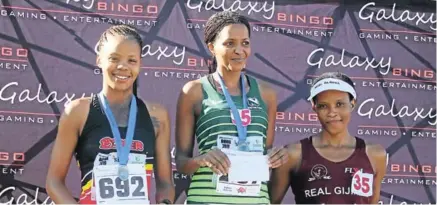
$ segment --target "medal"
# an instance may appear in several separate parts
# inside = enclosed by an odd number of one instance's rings
[[[245,139],[244,141],[238,142],[238,149],[241,151],[251,151],[249,150],[248,141],[247,143]]]
[[[128,180],[129,176],[129,171],[127,166],[125,165],[119,165],[118,172],[118,177],[123,181],[124,181]]]

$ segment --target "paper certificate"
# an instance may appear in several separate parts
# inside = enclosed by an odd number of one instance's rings
[[[230,181],[269,181],[269,169],[268,160],[267,156],[259,153],[255,153],[245,152],[230,150],[225,150],[224,152],[228,157],[231,163],[229,170],[228,176]]]

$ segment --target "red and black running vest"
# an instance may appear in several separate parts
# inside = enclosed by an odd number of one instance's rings
[[[295,204],[369,204],[371,197],[365,197],[352,194],[351,189],[352,177],[355,172],[361,169],[364,173],[375,174],[370,161],[366,153],[366,145],[364,140],[356,137],[356,145],[355,150],[350,157],[343,161],[339,162],[333,162],[326,159],[319,154],[313,145],[311,137],[301,140],[302,150],[301,166],[296,170],[290,172],[290,185],[295,196]]]
[[[96,204],[92,191],[92,187],[94,186],[92,174],[94,165],[95,158],[99,153],[106,154],[116,151],[115,141],[113,137],[110,125],[103,111],[97,95],[93,95],[88,116],[81,135],[79,136],[77,145],[75,151],[77,161],[80,167],[81,175],[81,186],[82,188],[79,201],[80,204]],[[138,109],[134,136],[130,153],[145,154],[147,157],[146,171],[148,184],[149,196],[150,198],[151,182],[155,160],[155,133],[151,118],[145,104],[141,99],[137,98],[137,105]],[[126,137],[127,127],[119,127],[120,134],[123,141]]]

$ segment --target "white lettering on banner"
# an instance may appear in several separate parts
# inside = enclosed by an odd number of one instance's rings
[[[176,150],[175,146],[173,146],[170,153],[171,155],[171,159],[172,159],[171,161],[173,173],[173,179],[191,179],[193,175],[189,175],[181,173],[180,173],[175,169],[176,165],[175,160],[174,162],[176,155]]]
[[[48,204],[53,205],[55,205],[55,202],[54,204],[48,196],[45,200],[44,200],[42,204],[38,204],[38,200],[39,188],[37,187],[35,191],[35,193],[33,197],[32,195],[33,200],[32,201],[28,201],[28,195],[24,193],[22,194],[16,199],[13,197],[7,202],[1,204],[8,205],[17,204],[22,205],[27,204],[44,205]],[[0,198],[4,197],[4,195],[6,195],[8,191],[15,191],[16,188],[12,186],[10,187],[8,187],[2,190],[0,190]],[[12,203],[15,201],[17,203]],[[49,201],[50,199],[50,203]]]
[[[47,19],[47,15],[45,14],[30,12],[23,11],[19,11],[11,10],[12,11],[4,10],[0,10],[0,15],[2,16],[6,16],[18,18],[31,19],[39,19],[43,20]]]
[[[129,19],[118,19],[114,18],[98,17],[83,16],[71,15],[63,15],[63,21],[68,22],[92,23],[101,24],[121,24],[135,26],[156,26],[157,22],[157,21],[153,20],[149,20]]]
[[[364,61],[361,61],[359,56],[354,56],[347,62],[346,63],[345,54],[345,49],[342,49],[341,55],[340,59],[335,59],[335,55],[329,55],[325,58],[321,58],[316,62],[312,61],[315,55],[320,52],[324,52],[324,48],[318,48],[311,52],[308,57],[307,60],[308,65],[312,66],[316,66],[320,69],[323,64],[326,67],[333,66],[337,66],[339,65],[345,68],[349,68],[365,66],[365,70],[368,70],[369,67],[374,68],[386,68],[386,72],[381,74],[385,75],[389,73],[391,64],[391,57],[388,57],[387,62],[384,62],[384,58],[383,56],[377,64],[373,63],[377,60],[373,58],[371,59],[370,60],[367,56]]]
[[[275,131],[278,132],[288,132],[295,133],[312,134],[317,134],[321,132],[323,130],[320,128],[308,128],[304,127],[290,126],[286,126],[276,125],[275,127]]]
[[[167,46],[163,48],[160,46],[155,50],[153,52],[151,45],[144,45],[142,51],[142,57],[149,56],[153,56],[157,55],[157,60],[160,60],[162,56],[166,58],[170,58],[172,57],[180,59],[178,60],[180,61],[173,60],[173,63],[180,65],[183,63],[185,56],[185,46],[182,46],[182,50],[178,53],[179,48],[178,47],[174,47],[173,51],[172,51],[169,53],[166,51],[170,48]]]
[[[393,82],[382,82],[376,81],[378,82],[372,81],[365,81],[365,80],[361,82],[361,85],[364,87],[371,87],[390,88],[408,89],[427,90],[431,91],[435,91],[437,90],[437,86],[435,85],[421,83],[417,83]]]
[[[391,205],[396,204],[403,205],[407,205],[408,203],[404,201],[399,201],[401,203],[393,203],[394,195],[391,195],[390,198],[389,203],[387,204]],[[419,203],[417,205],[427,205],[425,204],[431,205],[431,203]],[[381,199],[378,203],[380,205],[384,205],[384,203]],[[415,202],[414,205],[416,205],[416,204]],[[395,200],[397,201],[399,200]]]
[[[437,133],[434,131],[435,132],[427,131],[411,131],[411,136],[414,137],[430,138],[434,138],[434,140],[437,136]]]
[[[358,135],[376,136],[398,136],[399,134],[397,130],[389,130],[371,129],[358,129],[357,132]]]
[[[3,169],[2,167],[0,174],[8,174],[15,175],[17,174],[22,175],[24,170],[25,169],[19,168],[14,168],[10,167],[8,168],[4,167]]]
[[[437,185],[437,181],[434,179],[412,179],[398,178],[388,177],[384,177],[382,181],[382,184],[390,184],[409,185],[422,185],[431,186],[435,186]]]
[[[42,117],[23,116],[10,115],[0,115],[0,122],[11,122],[28,123],[32,123],[43,124],[44,122],[44,118]]]
[[[261,7],[259,6],[260,2],[247,2],[247,4],[243,5],[241,4],[243,4],[241,0],[235,0],[231,1],[232,5],[228,7],[225,6],[226,0],[222,0],[221,4],[217,5],[216,4],[216,0],[209,0],[205,2],[201,1],[200,2],[200,3],[196,5],[192,5],[191,0],[188,0],[186,4],[189,9],[197,10],[200,13],[203,5],[204,9],[208,11],[213,9],[215,10],[234,11],[247,11],[248,16],[249,14],[250,16],[252,12],[257,13],[264,12],[263,17],[267,19],[272,19],[275,12],[275,1],[272,1],[270,7],[267,6],[269,6],[267,1],[264,1],[264,3]]]
[[[182,72],[164,71],[155,71],[154,73],[153,71],[153,76],[157,78],[167,78],[184,79],[198,79],[206,75],[207,74],[196,72]]]
[[[0,69],[11,70],[24,70],[22,71],[26,70],[28,65],[27,64],[15,63],[6,63],[0,62]]]
[[[173,63],[180,65],[184,62],[185,54],[185,46],[182,46],[182,48],[177,47],[177,46],[172,50],[167,46],[163,47],[159,46],[155,49],[152,49],[152,46],[147,44],[143,46],[142,50],[141,57],[152,56],[156,56],[157,60],[160,60],[162,56],[163,57],[166,58],[170,58],[174,57]],[[97,55],[98,51],[98,43],[96,43],[95,48],[95,52]]]
[[[172,162],[170,163],[174,166],[176,166],[176,163],[172,160],[175,160],[176,154],[176,150],[174,145],[173,148],[171,150],[171,156]]]
[[[431,23],[430,27],[433,31],[437,30],[435,26],[437,21],[437,19],[434,13],[430,13],[429,12],[430,16],[426,17],[426,13],[421,13],[417,12],[413,14],[411,11],[407,10],[403,10],[401,14],[399,16],[395,16],[396,8],[396,3],[394,3],[390,14],[386,14],[387,11],[385,9],[381,9],[377,11],[375,16],[375,12],[369,9],[368,8],[369,14],[365,17],[364,11],[370,6],[375,6],[375,2],[369,2],[360,9],[359,14],[359,18],[363,20],[367,20],[372,23],[374,19],[375,20],[390,20],[404,22],[408,20],[411,21],[415,21],[415,25],[419,25],[419,23],[425,24],[430,23]]]
[[[75,99],[76,95],[77,94],[72,94],[66,93],[62,96],[56,91],[51,91],[45,98],[43,97],[44,93],[42,93],[42,85],[40,82],[38,85],[38,89],[36,93],[31,95],[31,91],[29,89],[25,89],[20,92],[11,91],[13,92],[8,97],[7,94],[8,88],[12,88],[12,86],[18,86],[18,82],[11,82],[0,88],[0,101],[8,102],[12,104],[16,103],[17,101],[21,103],[26,101],[31,102],[36,100],[39,103],[45,103],[49,104],[54,103],[52,102],[59,103],[65,101],[64,106],[65,106],[74,99]],[[85,93],[83,93],[81,97],[85,97]]]
[[[66,0],[66,4],[69,4],[70,2],[71,1],[78,3],[76,2],[82,2],[82,7],[89,10],[90,9],[92,9],[95,2],[95,0],[70,0]]]
[[[255,32],[262,32],[273,33],[290,34],[319,37],[328,37],[326,36],[332,37],[334,32],[330,31],[318,30],[312,30],[296,28],[289,28],[270,26],[263,26],[253,25],[252,27],[252,31]],[[199,27],[200,29],[200,26],[195,27]]]
[[[375,33],[359,33],[359,38],[364,39],[377,39],[384,40],[398,40],[400,39],[399,35],[395,34]]]
[[[360,116],[367,117],[371,120],[372,116],[378,117],[383,116],[400,117],[404,117],[408,116],[409,117],[414,116],[414,121],[417,121],[418,118],[423,119],[434,119],[434,121],[428,121],[429,125],[436,125],[436,117],[437,115],[435,111],[435,108],[431,108],[427,111],[427,113],[425,108],[415,108],[412,110],[413,108],[410,108],[406,105],[399,107],[397,112],[394,111],[395,101],[395,99],[392,100],[390,107],[387,111],[387,109],[384,105],[380,105],[375,108],[375,105],[370,105],[370,107],[366,113],[364,110],[364,106],[369,103],[374,102],[375,102],[375,98],[370,98],[362,102],[358,109],[358,113]]]

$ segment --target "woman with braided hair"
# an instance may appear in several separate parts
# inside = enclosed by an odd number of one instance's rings
[[[229,11],[217,13],[210,17],[206,24],[205,31],[205,42],[213,57],[213,63],[210,67],[209,75],[187,83],[183,87],[178,100],[176,130],[176,144],[177,148],[176,161],[178,170],[183,173],[193,175],[188,192],[187,203],[218,204],[232,204],[236,203],[259,204],[269,204],[269,198],[266,181],[255,179],[250,181],[230,180],[229,170],[239,164],[231,164],[230,154],[247,157],[264,157],[262,161],[254,161],[257,165],[261,165],[268,176],[269,168],[277,168],[287,161],[288,154],[284,148],[273,148],[275,119],[276,115],[276,92],[265,84],[243,72],[247,59],[250,55],[250,26],[248,20],[237,13]],[[200,155],[193,157],[194,139],[196,138]]]
[[[82,190],[79,201],[80,204],[90,204],[133,203],[150,204],[149,194],[153,170],[156,181],[156,191],[155,202],[160,203],[172,203],[174,199],[174,188],[172,180],[170,149],[170,124],[167,110],[161,105],[155,103],[145,102],[138,98],[136,91],[138,75],[140,71],[142,42],[140,35],[131,27],[124,25],[116,25],[109,28],[102,34],[97,47],[98,52],[96,62],[97,66],[102,70],[103,84],[101,92],[91,97],[77,99],[68,104],[60,118],[57,136],[53,149],[46,183],[46,187],[49,195],[56,204],[73,204],[77,203],[65,186],[65,180],[73,154],[78,162],[81,172],[81,182]]]

